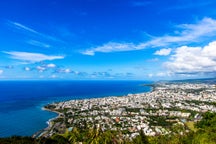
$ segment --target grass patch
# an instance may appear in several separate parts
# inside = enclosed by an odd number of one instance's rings
[[[196,124],[192,121],[188,121],[187,123],[186,121],[186,126],[192,131],[196,132],[197,130],[197,128],[195,128],[194,124]]]

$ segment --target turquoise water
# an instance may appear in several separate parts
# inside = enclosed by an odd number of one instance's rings
[[[148,84],[151,82],[141,81],[1,81],[0,84],[0,137],[5,137],[14,135],[29,136],[33,135],[34,133],[47,127],[47,121],[51,118],[55,117],[57,115],[54,113],[42,110],[42,107],[47,104],[52,102],[76,99],[93,98],[109,96],[119,96],[126,95],[129,93],[133,93],[148,92],[152,88],[148,87],[141,86],[141,84]]]

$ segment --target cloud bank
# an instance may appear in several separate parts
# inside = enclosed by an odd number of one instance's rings
[[[187,74],[206,73],[216,73],[216,41],[214,41],[203,47],[194,47],[182,46],[176,49],[173,55],[172,54],[169,61],[164,63],[164,66],[170,71],[177,74]]]

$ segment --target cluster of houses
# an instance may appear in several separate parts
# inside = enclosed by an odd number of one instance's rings
[[[203,112],[210,111],[216,112],[215,101],[216,103],[216,92],[215,85],[203,84],[177,83],[173,84],[167,83],[169,84],[157,84],[157,85],[152,92],[135,94],[128,94],[127,96],[117,97],[111,97],[90,99],[78,100],[74,100],[52,104],[46,107],[48,110],[59,112],[59,116],[51,122],[49,128],[42,134],[45,136],[50,136],[56,133],[60,132],[59,127],[63,128],[62,132],[73,129],[73,127],[81,127],[85,125],[86,127],[90,128],[96,125],[104,131],[107,130],[122,130],[126,137],[132,138],[136,136],[139,132],[141,130],[147,135],[151,136],[163,134],[167,134],[172,132],[172,126],[177,125],[182,125],[184,128],[187,121],[196,121],[200,119]]]

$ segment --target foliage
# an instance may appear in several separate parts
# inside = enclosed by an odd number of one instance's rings
[[[71,132],[68,131],[63,134],[56,134],[49,138],[39,138],[35,139],[30,137],[24,137],[16,136],[5,138],[0,138],[0,144],[72,144],[81,142],[84,144],[134,144],[132,143],[139,144],[216,144],[216,113],[207,112],[203,115],[203,119],[195,124],[197,131],[192,131],[182,134],[171,133],[167,135],[162,135],[149,137],[144,134],[142,130],[140,132],[138,136],[131,140],[124,137],[121,131],[110,131],[112,130],[103,131],[99,126],[95,126],[90,129],[80,129],[75,127]],[[176,126],[172,129],[177,132],[183,130],[181,126]]]
[[[26,137],[16,136],[11,136],[13,137],[4,138],[0,138],[0,143],[3,144],[31,144],[29,143],[33,144],[37,144],[37,141],[34,139],[30,137]]]
[[[149,142],[148,138],[143,132],[143,130],[140,130],[139,135],[135,138],[134,138],[132,142],[136,144],[149,144]]]
[[[203,116],[202,120],[197,123],[196,126],[196,127],[204,129],[215,130],[216,130],[216,113],[209,112],[205,112],[207,113],[203,114]]]
[[[166,117],[164,116],[149,116],[150,118],[150,125],[157,126],[162,126],[167,127],[172,126],[172,122],[168,122]]]

